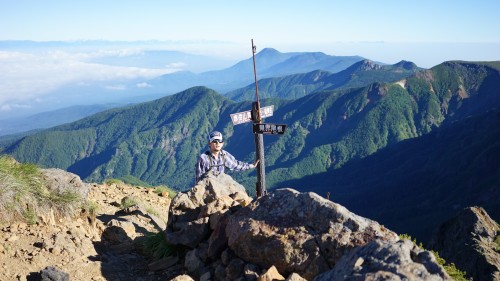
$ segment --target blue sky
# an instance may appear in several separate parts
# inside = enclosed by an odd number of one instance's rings
[[[447,60],[489,61],[500,60],[500,0],[422,0],[416,1],[394,0],[354,0],[348,1],[326,0],[321,1],[273,0],[232,1],[226,0],[185,0],[179,1],[157,0],[43,0],[0,0],[0,40],[68,41],[79,40],[117,40],[122,41],[155,40],[167,42],[162,48],[219,57],[236,62],[251,57],[251,38],[255,42],[258,51],[266,47],[274,48],[281,52],[319,51],[331,55],[357,55],[376,61],[393,64],[403,60],[409,60],[421,67],[429,68]],[[84,59],[104,55],[102,50],[92,53],[75,53],[55,49],[42,54],[13,49],[3,50],[0,44],[0,120],[7,113],[17,109],[33,107],[35,101],[41,103],[48,93],[67,84],[108,79],[112,80],[141,77],[145,79],[177,70],[176,68],[154,69],[115,67],[90,63]],[[116,50],[116,56],[131,51]]]
[[[53,1],[0,0],[0,40],[34,40],[38,41],[103,39],[108,40],[159,40],[219,42],[224,52],[238,58],[248,58],[248,46],[252,37],[258,46],[275,48],[282,52],[295,51],[321,51],[333,55],[358,55],[393,64],[401,59],[410,59],[424,67],[431,67],[447,59],[477,59],[493,60],[500,59],[500,51],[491,48],[492,43],[500,44],[500,1],[494,0],[467,1],[463,0],[421,0],[417,1],[367,0],[342,1],[328,0],[320,1],[272,0],[234,1],[220,0],[208,1],[194,0],[172,1],[148,0],[93,0]],[[433,45],[438,53],[442,54],[442,60],[429,54],[429,45]],[[422,51],[412,48],[411,44],[420,45]],[[198,52],[203,52],[203,44],[199,44]],[[452,50],[455,43],[460,50]]]

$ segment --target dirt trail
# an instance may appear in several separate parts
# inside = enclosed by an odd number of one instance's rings
[[[170,200],[166,195],[157,194],[152,189],[121,184],[105,185],[92,184],[88,199],[97,204],[97,214],[94,221],[86,215],[77,218],[55,219],[53,214],[44,214],[36,225],[17,223],[0,227],[0,280],[40,280],[40,271],[49,266],[53,266],[69,275],[70,280],[165,280],[165,272],[150,271],[148,265],[151,261],[149,257],[142,255],[140,249],[146,233],[156,233],[166,222]],[[128,196],[140,203],[138,207],[132,207],[127,210],[121,210],[121,200]]]

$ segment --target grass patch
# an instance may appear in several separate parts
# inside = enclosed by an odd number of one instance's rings
[[[110,186],[114,184],[116,185],[120,185],[124,182],[119,179],[111,178],[112,179],[107,179],[103,182],[107,185]]]
[[[126,197],[122,199],[121,204],[121,208],[123,209],[137,205],[139,205],[139,200],[133,197]]]
[[[494,246],[495,250],[498,252],[500,252],[500,234],[498,235],[497,236],[494,243],[495,243]]]
[[[176,191],[166,186],[162,186],[164,185],[160,186],[156,186],[154,191],[155,193],[160,194],[167,193],[169,198],[171,198],[171,199],[175,197],[177,193]]]
[[[158,211],[157,211],[153,208],[149,206],[147,208],[146,206],[146,211],[147,213],[155,216],[159,216],[160,215]]]
[[[99,207],[99,206],[96,202],[90,201],[86,201],[82,206],[81,208],[84,213],[88,213],[91,217],[95,217],[97,214]]]
[[[454,263],[447,263],[444,259],[440,257],[438,252],[431,250],[431,251],[435,256],[437,260],[437,261],[445,270],[452,279],[458,281],[469,281],[468,277],[467,279],[466,277],[466,273],[463,271],[461,271],[457,268],[456,267]]]
[[[152,186],[148,183],[130,175],[125,176],[121,177],[118,179],[129,185],[136,186],[146,187],[150,187]]]
[[[132,176],[126,176],[118,179],[114,178],[111,178],[104,181],[104,185],[105,184],[109,186],[114,185],[126,185],[143,187],[148,188],[153,188],[155,193],[160,194],[168,194],[168,197],[172,199],[176,196],[177,192],[177,191],[164,185],[157,186],[153,186],[139,179]]]
[[[148,183],[130,175],[129,175],[118,178],[113,178],[107,179],[103,182],[109,186],[114,184],[117,185],[122,185],[124,184],[132,186],[151,187],[152,187],[152,185]]]
[[[142,207],[140,208],[145,208],[145,211],[149,214],[153,215],[158,216],[160,215],[158,211],[156,211],[153,207],[148,204],[143,202],[137,198],[132,196],[133,197],[129,196],[123,198],[120,205],[121,209],[125,209],[136,205]]]
[[[79,208],[83,200],[77,192],[64,191],[60,193],[49,189],[44,181],[42,173],[38,166],[31,164],[21,164],[11,157],[4,155],[0,155],[0,223],[6,223],[16,221],[24,221],[30,224],[36,223],[40,213],[46,213],[49,209],[53,209],[56,215],[65,216],[74,214],[75,210]]]
[[[430,251],[436,258],[438,264],[442,266],[450,277],[454,280],[459,281],[466,281],[470,280],[466,278],[466,272],[461,271],[457,269],[454,263],[447,263],[444,259],[440,257],[438,252],[432,250],[428,250],[423,247],[422,243],[417,243],[416,239],[412,239],[410,235],[406,234],[400,234],[399,237],[401,240],[406,239],[411,241],[420,248],[424,250]]]
[[[184,254],[186,250],[183,246],[175,246],[171,245],[166,242],[165,231],[161,231],[157,233],[151,233],[146,236],[144,243],[144,249],[153,259],[158,260],[170,256],[180,256]]]

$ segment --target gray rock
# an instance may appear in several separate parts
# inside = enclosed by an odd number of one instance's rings
[[[314,193],[300,193],[291,189],[281,189],[263,197],[229,217],[225,233],[228,237],[228,245],[236,255],[248,262],[254,263],[262,268],[269,268],[274,265],[280,273],[287,275],[295,272],[309,280],[320,273],[327,271],[334,266],[341,256],[353,248],[364,245],[375,239],[380,239],[394,242],[398,240],[397,235],[374,221],[355,215],[342,206],[325,199]]]
[[[229,279],[233,280],[236,279],[242,275],[243,275],[243,271],[245,263],[243,260],[237,258],[232,260],[231,260],[225,270],[226,270],[226,275]]]
[[[210,174],[199,182],[190,190],[184,193],[178,193],[171,203],[169,213],[169,219],[165,230],[167,242],[174,245],[183,245],[194,248],[201,242],[207,239],[212,229],[216,229],[221,214],[238,205],[246,206],[253,200],[248,196],[244,187],[225,174],[215,175]],[[217,253],[221,250],[217,248],[213,252]],[[209,218],[213,218],[216,221],[211,222]],[[224,241],[217,240],[223,245]]]
[[[500,253],[494,250],[494,243],[495,239],[500,233],[500,229],[497,223],[491,219],[484,209],[479,207],[470,207],[463,210],[455,217],[441,225],[431,239],[430,243],[430,247],[438,252],[447,262],[455,264],[457,268],[467,273],[468,277],[471,277],[475,280],[500,280]]]
[[[225,249],[221,254],[221,258],[220,259],[223,265],[225,266],[229,265],[230,261],[234,258],[234,254],[229,249]]]
[[[209,218],[201,218],[196,220],[188,222],[179,222],[171,225],[171,228],[167,227],[166,239],[169,244],[176,245],[182,245],[194,248],[207,238],[209,233],[209,225],[208,227]]]
[[[206,272],[200,276],[200,281],[210,281],[211,279],[211,274],[210,272]]]
[[[50,168],[48,169],[41,169],[44,179],[47,184],[48,188],[60,194],[67,192],[75,192],[81,196],[81,198],[86,199],[90,190],[90,184],[84,183],[78,175],[59,169],[55,168]]]
[[[124,221],[113,219],[107,223],[106,228],[102,235],[102,237],[110,243],[115,245],[125,243],[131,241],[135,238],[136,230],[135,232],[135,227],[133,223],[128,221]]]
[[[252,281],[257,280],[258,276],[260,275],[260,271],[258,267],[252,264],[246,264],[243,270],[244,270],[244,276],[247,281]]]
[[[208,243],[209,244],[207,254],[208,258],[214,259],[219,258],[221,254],[227,247],[227,236],[225,230],[227,224],[228,216],[230,212],[226,212],[221,218],[217,218],[217,222],[218,222],[217,226],[213,231],[209,238]]]
[[[224,265],[220,264],[218,264],[215,269],[215,280],[225,280],[226,274],[225,268]]]
[[[69,274],[53,266],[49,266],[40,271],[41,277],[41,281],[69,281]]]
[[[447,274],[441,266],[437,264],[436,260],[433,254],[428,251],[422,250],[412,242],[408,240],[401,240],[395,243],[376,240],[364,246],[359,247],[342,257],[331,271],[326,272],[314,278],[314,281],[324,281],[341,280],[345,281],[362,280],[421,280],[426,281],[453,280]]]
[[[198,250],[197,249],[193,249],[193,250],[187,252],[185,258],[185,268],[187,269],[188,273],[192,273],[199,272],[200,270],[203,266],[203,264],[198,254]]]

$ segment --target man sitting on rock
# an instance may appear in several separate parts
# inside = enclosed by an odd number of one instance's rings
[[[204,153],[200,155],[196,165],[196,182],[198,182],[203,176],[209,172],[211,172],[217,175],[224,172],[225,167],[229,168],[230,170],[241,171],[254,168],[258,165],[259,161],[260,160],[256,160],[254,164],[252,164],[236,160],[235,157],[228,152],[223,150],[222,149],[224,142],[221,132],[214,131],[209,134],[208,143],[210,150],[208,150]]]

